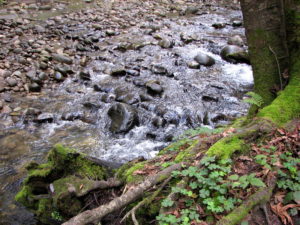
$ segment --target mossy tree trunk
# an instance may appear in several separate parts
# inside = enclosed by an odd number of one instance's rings
[[[274,91],[282,88],[283,84],[281,75],[288,66],[288,50],[286,40],[285,17],[283,9],[283,0],[241,0],[241,3],[249,48],[250,58],[254,74],[255,92],[264,98],[264,106],[268,105],[273,101],[276,96]]]

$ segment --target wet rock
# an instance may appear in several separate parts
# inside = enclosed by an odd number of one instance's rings
[[[20,36],[23,35],[23,30],[19,28],[16,28],[15,30],[15,34]]]
[[[212,26],[213,27],[217,29],[221,29],[226,27],[226,23],[216,23],[212,24]]]
[[[80,112],[67,112],[69,113],[64,113],[61,118],[63,119],[61,120],[73,121],[79,119],[81,119],[83,116],[84,115]]]
[[[201,65],[207,66],[211,66],[215,64],[215,62],[214,58],[213,58],[210,56],[204,53],[201,53],[201,52],[197,54],[194,58],[195,61],[197,62]]]
[[[75,72],[69,67],[71,66],[65,65],[59,65],[55,67],[55,71],[57,71],[64,75],[65,76],[69,75],[67,74],[72,74]]]
[[[42,70],[46,70],[48,68],[48,64],[44,62],[40,62],[39,64],[39,68]]]
[[[219,101],[218,97],[211,96],[205,95],[203,97],[202,95],[202,100],[208,102],[218,102]]]
[[[232,26],[235,27],[241,27],[243,24],[244,23],[240,20],[235,20],[232,22]]]
[[[234,36],[229,38],[228,42],[226,42],[230,45],[243,46],[244,44],[244,42],[242,38],[240,37],[242,36],[236,35]]]
[[[112,103],[116,98],[117,97],[113,94],[109,93],[110,94],[105,94],[101,96],[101,101],[103,101],[105,103]]]
[[[41,86],[38,84],[34,82],[30,84],[29,85],[28,87],[29,91],[34,92],[40,92],[41,90]]]
[[[163,38],[163,39],[159,41],[158,45],[163,48],[169,48],[173,47],[174,43],[172,40],[167,39]]]
[[[176,111],[171,110],[167,111],[163,116],[163,119],[169,124],[173,124],[178,125],[180,120],[180,116],[179,115]]]
[[[114,92],[116,97],[116,99],[117,101],[125,103],[131,105],[136,103],[139,102],[139,96],[133,92],[128,88],[124,87],[117,87]]]
[[[55,80],[59,81],[59,82],[64,80],[66,78],[59,72],[55,72],[54,77]]]
[[[225,60],[232,63],[246,63],[250,64],[248,53],[242,48],[238,46],[232,45],[226,45],[221,51],[221,57]]]
[[[50,5],[41,5],[39,8],[39,10],[43,10],[47,11],[52,9],[52,6]]]
[[[181,40],[185,43],[189,43],[197,40],[198,38],[199,37],[195,34],[181,33],[180,36]]]
[[[116,32],[113,30],[106,30],[106,32],[105,32],[107,36],[112,36],[116,35]]]
[[[149,94],[155,95],[157,94],[161,94],[163,92],[163,88],[162,87],[159,83],[159,81],[148,81],[146,84],[147,89]]]
[[[13,87],[17,85],[18,83],[16,79],[12,78],[7,78],[9,79],[6,79],[7,84],[11,87]]]
[[[64,55],[58,54],[52,54],[52,59],[58,62],[69,64],[72,64],[73,62],[73,60],[69,57]]]
[[[79,77],[83,80],[91,80],[91,77],[89,73],[88,72],[84,72],[82,70],[79,74]]]
[[[197,14],[199,10],[199,8],[191,6],[187,7],[183,12],[183,15],[190,15]]]
[[[152,72],[156,74],[168,74],[168,70],[162,65],[158,64],[154,65],[152,67]]]
[[[54,119],[54,115],[50,113],[43,113],[39,115],[38,116],[34,121],[34,122],[41,123],[52,123]]]
[[[145,94],[140,94],[140,100],[144,102],[148,101],[152,101],[153,99],[154,98],[149,95]]]
[[[126,75],[126,71],[124,67],[120,66],[115,66],[117,67],[112,68],[110,74],[112,76],[124,76]]]
[[[165,119],[164,121],[161,117],[155,116],[157,117],[154,117],[152,121],[152,125],[158,128],[163,127],[165,124]]]
[[[192,69],[199,69],[200,67],[200,65],[197,61],[193,60],[188,62],[187,63],[188,67]]]
[[[137,70],[126,70],[126,73],[131,76],[139,76],[140,74],[141,73]]]
[[[43,26],[37,25],[36,26],[35,24],[34,29],[37,33],[44,33],[46,30]]]
[[[108,114],[111,120],[111,123],[109,129],[111,132],[116,133],[126,132],[130,130],[132,127],[138,123],[138,115],[136,109],[129,105],[122,103],[118,103],[114,105],[108,110]]]

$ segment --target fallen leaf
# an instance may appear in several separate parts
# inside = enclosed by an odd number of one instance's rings
[[[241,156],[237,158],[244,161],[253,161],[253,159],[247,156]]]
[[[81,191],[82,189],[84,185],[85,184],[81,184],[79,188]]]
[[[283,203],[284,197],[285,199],[286,191],[280,191],[282,192],[277,192],[274,196],[275,203]]]

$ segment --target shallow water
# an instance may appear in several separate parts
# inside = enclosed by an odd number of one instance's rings
[[[232,64],[225,61],[219,56],[220,50],[226,44],[228,36],[239,35],[244,36],[244,30],[241,26],[237,28],[230,25],[232,18],[241,18],[241,11],[216,7],[214,10],[206,9],[204,14],[186,17],[182,16],[163,17],[155,21],[161,28],[154,33],[174,42],[174,48],[161,48],[154,36],[145,34],[145,29],[154,23],[147,21],[142,21],[119,35],[100,39],[99,51],[88,52],[92,59],[84,69],[91,75],[91,81],[82,81],[77,75],[66,80],[54,91],[46,90],[38,95],[30,95],[26,97],[13,96],[15,105],[22,109],[35,108],[44,113],[50,113],[54,120],[50,123],[37,123],[23,115],[17,120],[7,115],[1,115],[1,123],[3,128],[0,134],[0,141],[2,148],[0,170],[0,187],[1,199],[0,212],[9,222],[5,224],[35,224],[32,216],[11,201],[17,191],[24,175],[24,165],[31,160],[41,162],[53,144],[61,143],[98,158],[108,161],[114,166],[141,156],[146,159],[154,157],[160,150],[171,142],[172,138],[181,135],[185,130],[202,126],[213,127],[229,123],[232,119],[245,115],[249,106],[242,101],[244,94],[252,88],[253,82],[251,66],[244,64]],[[107,112],[112,105],[117,103],[114,97],[118,87],[139,99],[131,105],[138,111],[139,124],[135,126],[127,133],[114,134],[109,131],[110,119]],[[199,52],[205,53],[215,58],[216,64],[211,67],[202,67],[198,69],[191,69],[186,65]],[[98,35],[98,33],[85,24],[74,23],[60,27],[67,30],[70,35],[74,34]],[[119,77],[111,77],[108,71],[116,65],[122,65],[129,69],[139,71],[139,76],[128,75]],[[163,88],[163,94],[151,96],[143,84],[151,80],[157,80]],[[137,45],[143,44],[140,48],[123,51],[118,50],[120,43],[130,43]],[[171,75],[155,74],[152,69],[154,65],[163,66]],[[80,119],[67,121],[62,118],[65,113],[74,113],[80,115]],[[190,43],[183,43],[180,37],[181,32],[196,38]],[[223,22],[229,24],[223,29],[217,30],[210,25],[216,22]],[[105,86],[106,91],[98,92],[94,90],[93,85]],[[112,100],[107,103],[100,100],[106,95],[112,95]],[[150,96],[148,101],[141,101],[140,95]],[[164,121],[159,125],[154,125],[155,120]],[[62,40],[68,44],[69,40]]]

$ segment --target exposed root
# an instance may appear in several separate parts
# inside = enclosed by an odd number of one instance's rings
[[[62,224],[65,225],[82,225],[91,223],[95,223],[100,222],[102,218],[110,213],[120,209],[127,205],[143,196],[144,192],[158,183],[168,178],[174,170],[178,170],[182,167],[183,163],[178,163],[167,168],[161,171],[155,175],[147,178],[141,183],[134,188],[128,191],[119,197],[116,198],[107,204],[101,206],[94,209],[85,211],[72,218],[68,221]]]
[[[135,216],[136,210],[145,205],[149,205],[158,195],[168,183],[171,179],[173,177],[170,177],[166,179],[162,184],[149,198],[145,198],[144,200],[140,202],[129,211],[126,214],[123,218],[122,217],[121,223],[131,215],[134,223],[134,225],[139,225],[139,223],[137,221]]]

